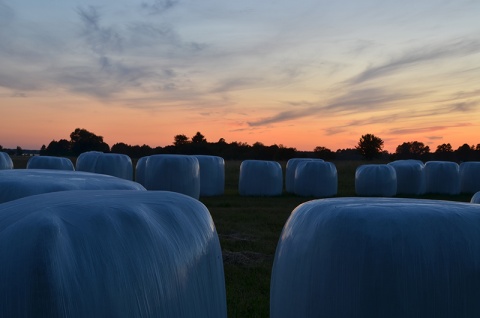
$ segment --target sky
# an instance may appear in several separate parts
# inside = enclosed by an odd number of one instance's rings
[[[225,0],[82,0],[0,0],[0,144],[5,148],[39,149],[53,140],[66,139],[77,128],[83,128],[103,137],[110,146],[118,142],[155,147],[171,145],[175,135],[182,134],[192,137],[199,130],[210,143],[218,141],[275,144],[307,151],[319,146],[334,150],[355,147],[362,135],[372,134],[383,139],[385,150],[392,151],[403,142],[420,141],[435,151],[437,144],[450,143],[455,150],[465,143],[476,146],[480,141],[480,0],[336,0],[254,0],[231,1]]]

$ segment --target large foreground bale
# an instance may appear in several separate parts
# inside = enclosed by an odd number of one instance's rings
[[[46,156],[33,156],[28,160],[26,168],[29,169],[42,169],[61,170],[74,171],[75,169],[73,164],[71,160],[67,158],[62,157]]]
[[[421,195],[425,193],[426,189],[426,179],[423,162],[418,160],[397,160],[388,164],[394,168],[396,172],[397,184],[397,194],[414,195]]]
[[[206,207],[198,201],[180,194],[168,192],[126,191],[70,191],[62,193],[52,193],[29,197],[0,205],[0,313],[2,317],[226,317],[226,302],[224,276],[221,250],[214,224]]]
[[[33,195],[53,192],[75,190],[141,190],[145,191],[144,187],[138,183],[106,175],[85,172],[58,170],[34,169],[15,169],[13,170],[0,170],[0,203],[9,201]]]
[[[239,194],[242,196],[277,196],[282,194],[283,186],[283,175],[281,165],[277,162],[273,161],[253,160],[245,160],[240,164],[239,187]]]
[[[460,192],[460,185],[459,166],[456,162],[442,161],[429,161],[425,163],[426,185],[426,193],[444,194],[451,195],[458,195]]]
[[[463,193],[474,193],[480,190],[480,162],[462,162],[459,167],[460,187],[460,191]]]
[[[199,200],[200,192],[200,166],[197,158],[193,156],[183,155],[163,155],[153,155],[146,158],[144,170],[144,185],[147,190],[158,190],[171,191],[185,194]]]
[[[199,163],[200,169],[200,196],[218,196],[224,194],[225,182],[225,164],[224,159],[218,156],[199,155],[195,155]]]
[[[480,205],[442,201],[389,198],[336,198],[311,201],[297,207],[290,216],[282,232],[277,248],[272,271],[270,312],[272,317],[363,317],[367,318],[422,317],[480,317],[480,225]]]
[[[356,169],[355,178],[355,190],[357,195],[362,196],[379,196],[388,197],[395,196],[397,191],[397,182],[396,171],[392,166],[385,164],[369,164],[360,166]]]
[[[83,171],[109,175],[128,180],[133,180],[133,167],[132,162],[129,156],[123,154],[111,153],[103,153],[94,151],[82,153],[77,159],[76,165],[77,171]]]
[[[13,169],[13,162],[11,158],[8,154],[4,152],[0,152],[0,170]]]
[[[294,194],[302,196],[312,196],[318,198],[330,197],[337,194],[338,184],[338,178],[336,166],[332,162],[317,161],[305,161],[298,163],[296,169],[294,187]]]
[[[307,158],[293,158],[289,160],[288,160],[286,165],[285,180],[285,188],[286,192],[290,193],[294,193],[295,189],[295,179],[296,169],[299,163],[306,161],[318,161],[323,162],[323,160],[321,159]]]

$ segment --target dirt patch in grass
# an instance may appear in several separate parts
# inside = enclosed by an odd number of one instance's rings
[[[233,252],[234,251],[223,250],[222,252],[223,256],[223,260],[224,264],[228,264],[233,265],[249,267],[257,265],[265,261],[271,261],[273,257],[272,255],[268,255],[261,253],[249,251]]]

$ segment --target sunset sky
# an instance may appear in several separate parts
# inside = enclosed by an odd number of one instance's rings
[[[75,128],[84,128],[102,137],[111,146],[119,141],[134,145],[164,146],[172,144],[174,135],[183,134],[191,137],[199,130],[210,143],[223,138],[228,142],[280,144],[300,150],[313,150],[317,145],[333,149],[354,148],[362,134],[372,133],[385,140],[385,149],[391,151],[405,141],[421,141],[435,150],[438,144],[451,143],[455,150],[464,143],[480,144],[480,0],[336,0],[265,0],[222,1],[216,0],[105,0],[87,1],[61,0],[0,0],[0,144],[5,148],[37,149],[53,140],[66,139]]]

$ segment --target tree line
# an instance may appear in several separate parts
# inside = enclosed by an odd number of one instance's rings
[[[40,155],[65,156],[63,157],[77,156],[86,151],[98,151],[125,154],[133,158],[137,158],[157,154],[186,154],[191,155],[196,154],[220,156],[227,160],[244,160],[248,159],[269,160],[274,160],[278,161],[305,157],[329,160],[358,160],[363,159],[370,160],[377,159],[390,160],[415,159],[424,161],[435,160],[458,161],[480,161],[480,144],[474,145],[464,144],[454,151],[450,143],[438,145],[434,152],[422,142],[416,141],[405,142],[397,146],[394,154],[383,150],[384,142],[381,138],[372,134],[366,134],[361,136],[357,144],[351,148],[332,150],[322,146],[317,146],[311,151],[299,151],[295,148],[275,144],[268,146],[256,141],[253,145],[235,141],[228,144],[223,137],[216,142],[210,142],[199,132],[190,138],[183,134],[175,135],[172,144],[164,147],[157,147],[153,148],[147,145],[129,145],[122,142],[115,144],[111,147],[104,142],[103,138],[85,129],[77,128],[70,134],[70,139],[52,140],[47,146],[43,145],[40,150]]]

